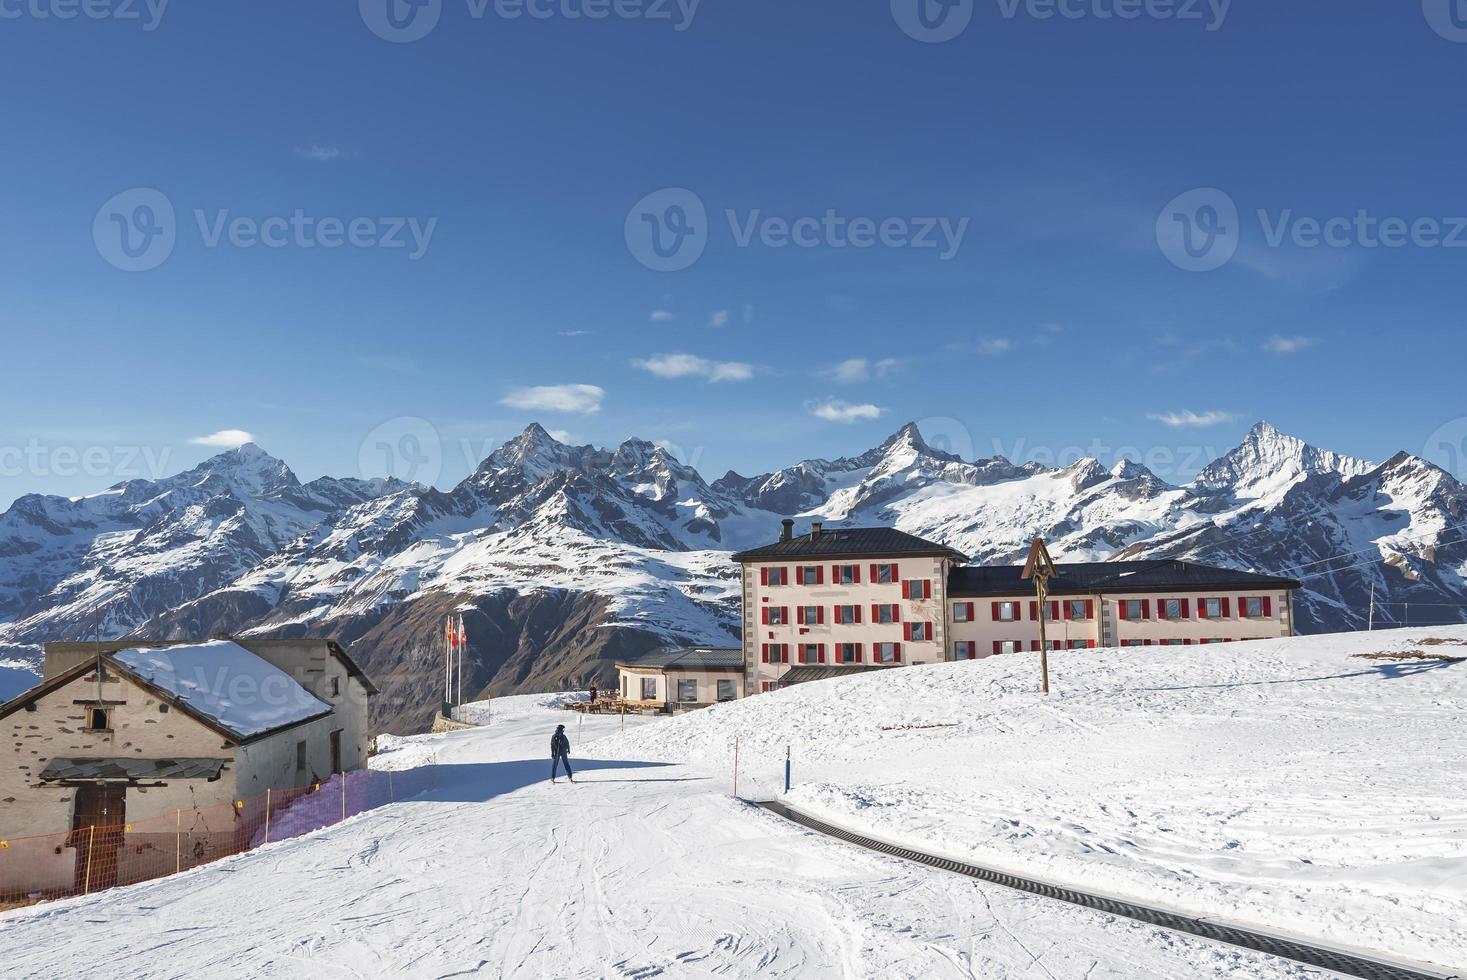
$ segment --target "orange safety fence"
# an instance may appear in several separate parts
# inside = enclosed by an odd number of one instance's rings
[[[297,837],[335,824],[355,815],[416,796],[437,787],[437,767],[431,765],[402,771],[362,770],[332,777],[329,781],[304,787],[270,791],[253,797],[208,807],[172,810],[117,826],[83,827],[69,832],[20,838],[0,838],[0,911],[160,878],[275,842]],[[147,798],[128,793],[127,804],[142,806]]]

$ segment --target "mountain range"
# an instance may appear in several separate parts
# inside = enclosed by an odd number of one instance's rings
[[[564,445],[535,424],[497,450],[450,491],[396,481],[322,478],[303,485],[285,464],[252,444],[224,453],[172,478],[129,481],[85,498],[22,496],[0,518],[0,682],[38,664],[42,641],[130,635],[181,639],[215,632],[334,636],[350,646],[384,691],[373,707],[379,728],[421,731],[442,695],[442,623],[451,612],[463,614],[471,638],[465,692],[475,697],[576,687],[611,679],[610,663],[671,642],[737,644],[739,608],[733,551],[774,540],[782,518],[893,527],[950,545],[980,563],[1020,562],[1032,537],[1042,534],[1060,561],[1177,557],[1289,575],[1304,581],[1295,612],[1303,633],[1364,628],[1375,596],[1377,624],[1425,623],[1462,621],[1467,612],[1467,488],[1442,469],[1404,452],[1378,464],[1319,449],[1259,422],[1239,445],[1180,487],[1134,462],[1107,468],[1092,458],[1058,469],[996,457],[969,461],[929,445],[911,424],[859,457],[809,460],[753,478],[731,472],[711,483],[659,446],[634,438],[613,449]]]

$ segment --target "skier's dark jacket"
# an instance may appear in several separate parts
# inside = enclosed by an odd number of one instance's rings
[[[570,748],[569,740],[563,731],[558,731],[552,736],[551,743],[551,750],[552,756],[564,756],[569,754]]]

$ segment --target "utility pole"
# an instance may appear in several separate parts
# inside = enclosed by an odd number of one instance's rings
[[[1047,653],[1047,609],[1048,581],[1057,571],[1042,538],[1036,537],[1033,542],[1021,577],[1034,580],[1040,631],[1040,641],[1042,685],[1042,692],[1048,696],[1050,692]]]
[[[1368,618],[1368,631],[1373,631],[1373,624],[1375,612],[1375,584],[1372,579],[1371,585],[1370,600]]]

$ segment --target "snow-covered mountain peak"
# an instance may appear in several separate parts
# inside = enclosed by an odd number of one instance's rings
[[[888,458],[899,458],[912,459],[918,457],[927,457],[947,462],[962,462],[960,457],[932,447],[927,443],[916,422],[909,422],[888,438],[868,456],[877,455]]]
[[[1334,474],[1347,479],[1363,475],[1375,468],[1375,464],[1346,455],[1319,449],[1296,437],[1283,433],[1267,421],[1259,421],[1248,433],[1241,444],[1203,469],[1193,483],[1192,489],[1205,493],[1229,492],[1244,497],[1262,497],[1284,490],[1302,478],[1322,474]]]
[[[242,498],[262,498],[276,496],[300,486],[299,480],[286,464],[254,443],[247,443],[239,447],[207,459],[194,468],[162,482],[170,488],[189,488],[212,493],[228,492]]]

